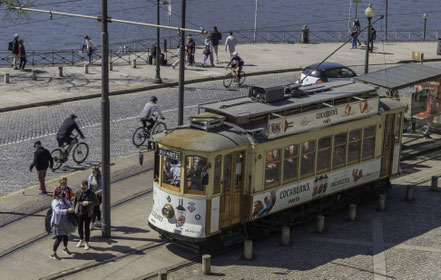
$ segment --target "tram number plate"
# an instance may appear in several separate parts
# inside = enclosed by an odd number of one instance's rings
[[[199,235],[201,234],[202,226],[203,225],[186,224],[184,226],[184,231],[188,233],[193,234]]]

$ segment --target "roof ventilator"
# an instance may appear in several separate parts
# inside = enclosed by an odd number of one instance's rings
[[[271,103],[281,101],[285,99],[284,87],[282,86],[264,87],[263,85],[262,87],[256,86],[252,86],[249,91],[249,97],[257,101],[265,103]]]
[[[208,116],[209,113],[204,113],[206,114],[201,114],[196,116],[190,117],[190,127],[201,129],[206,131],[223,126],[224,124],[225,117],[221,116]],[[204,115],[207,114],[207,116]]]

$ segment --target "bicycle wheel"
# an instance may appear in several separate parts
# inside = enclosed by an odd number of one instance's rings
[[[240,86],[245,82],[245,75],[246,75],[244,71],[241,71],[240,74],[240,79],[238,83],[239,87]]]
[[[232,73],[228,73],[225,77],[223,81],[223,84],[225,88],[227,88],[231,85],[233,80],[233,76]]]
[[[136,129],[132,137],[132,141],[135,146],[138,147],[142,145],[146,140],[147,139],[146,134],[144,127],[140,127]]]
[[[51,153],[51,155],[53,159],[53,170],[55,170],[59,169],[64,162],[64,158],[62,149],[56,148],[58,149],[54,149]]]
[[[83,162],[87,159],[89,153],[89,149],[88,145],[84,142],[79,142],[75,147],[73,150],[73,155],[72,153],[73,159],[77,164],[79,164]]]
[[[151,135],[152,135],[162,132],[166,130],[166,126],[165,123],[161,122],[156,122],[152,129],[151,130]]]

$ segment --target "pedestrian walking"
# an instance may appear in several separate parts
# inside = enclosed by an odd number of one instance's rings
[[[19,67],[20,71],[25,71],[25,66],[27,62],[26,55],[26,53],[23,39],[19,39],[19,60],[20,58]]]
[[[96,167],[91,168],[91,173],[88,179],[88,188],[93,192],[94,192],[97,197],[99,201],[99,204],[94,206],[93,214],[91,222],[90,229],[94,227],[100,227],[101,225],[101,215],[100,206],[102,202],[102,178],[101,174],[100,169],[97,165]]]
[[[357,21],[354,21],[353,24],[352,28],[349,31],[350,35],[352,39],[352,47],[350,48],[357,48],[358,33],[358,29],[359,27],[357,25]]]
[[[85,46],[87,51],[88,59],[88,63],[91,64],[92,64],[92,56],[96,47],[90,38],[86,35],[84,38],[86,42],[86,46]]]
[[[38,179],[40,187],[39,194],[43,195],[47,194],[45,182],[46,172],[47,174],[47,169],[49,168],[53,171],[52,166],[53,168],[53,159],[49,151],[43,147],[40,141],[36,141],[34,144],[34,148],[36,148],[36,151],[34,153],[34,159],[30,166],[30,172],[35,167],[37,171]]]
[[[369,47],[369,51],[372,52],[373,52],[373,46],[376,39],[376,31],[372,25],[370,26],[369,39],[369,44],[368,42]]]
[[[194,57],[196,49],[195,42],[191,35],[190,34],[187,38],[186,47],[188,59],[188,65],[192,67],[195,62]]]
[[[204,54],[204,58],[202,64],[203,67],[208,57],[210,57],[210,59],[211,66],[214,66],[213,55],[213,48],[211,35],[209,33],[206,38],[204,44],[205,45],[203,53]]]
[[[68,243],[68,235],[75,229],[67,217],[68,213],[73,213],[74,210],[71,204],[64,196],[65,194],[63,190],[59,189],[55,192],[55,197],[51,204],[52,210],[51,225],[52,231],[55,235],[56,239],[53,245],[53,253],[50,257],[56,260],[60,260],[56,252],[62,240],[64,247],[63,252],[68,255],[72,255],[71,254],[67,247]]]
[[[99,205],[99,201],[94,192],[89,189],[87,180],[83,180],[81,184],[81,189],[75,193],[74,205],[75,213],[78,218],[78,232],[80,239],[76,247],[84,246],[85,251],[90,249],[89,243],[90,237],[90,224],[92,217],[94,213],[94,206]]]
[[[220,42],[222,38],[222,34],[218,31],[217,26],[215,26],[214,25],[213,30],[211,33],[211,37],[213,48],[214,54],[216,59],[216,63],[219,64],[218,51],[218,47]]]
[[[16,70],[18,70],[17,66],[17,62],[19,59],[19,36],[18,34],[14,34],[14,38],[12,42],[12,52],[13,56],[12,67]]]
[[[72,204],[73,204],[74,198],[74,193],[72,189],[67,184],[67,179],[66,177],[62,177],[58,179],[59,185],[55,187],[54,191],[53,192],[53,199],[55,199],[57,190],[61,190],[64,192],[65,196],[66,199]]]
[[[354,21],[355,23],[356,28],[357,26],[357,31],[356,40],[359,46],[361,46],[361,43],[359,39],[358,38],[361,32],[361,28],[360,23],[358,19],[355,19]]]
[[[227,48],[230,54],[230,60],[233,56],[234,51],[235,53],[235,47],[237,43],[237,41],[235,37],[233,36],[233,32],[230,31],[228,36],[225,41],[225,51],[227,51]]]

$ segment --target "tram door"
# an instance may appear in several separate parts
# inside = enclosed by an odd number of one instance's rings
[[[383,157],[381,169],[381,176],[385,176],[390,174],[391,164],[393,151],[394,135],[394,122],[395,114],[390,114],[386,116],[386,117],[384,133],[383,150]]]
[[[224,156],[223,169],[222,191],[220,207],[220,227],[226,227],[241,221],[241,202],[243,190],[244,166],[245,151],[237,151]]]

